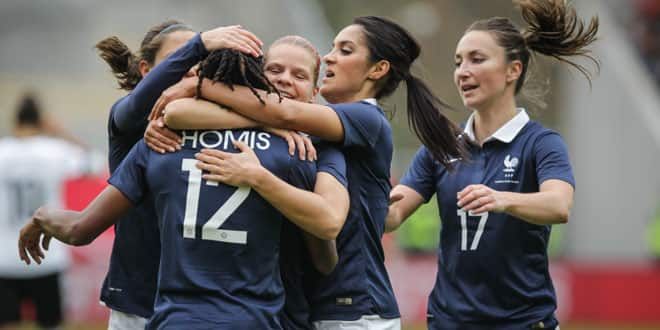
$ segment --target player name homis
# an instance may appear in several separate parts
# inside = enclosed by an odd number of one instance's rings
[[[184,131],[182,133],[182,146],[197,149],[205,148],[228,149],[234,149],[233,145],[233,141],[240,141],[246,144],[253,149],[265,150],[271,147],[270,140],[271,136],[269,133],[251,130],[239,130],[235,131],[227,130],[222,130]]]

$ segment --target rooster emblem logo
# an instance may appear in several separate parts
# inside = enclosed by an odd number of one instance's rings
[[[503,171],[508,173],[513,172],[514,172],[519,162],[519,159],[515,157],[511,157],[511,155],[507,155],[504,160],[504,164],[505,168]]]

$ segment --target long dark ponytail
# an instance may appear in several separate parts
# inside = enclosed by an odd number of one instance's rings
[[[377,84],[378,90],[376,94],[377,99],[389,96],[396,90],[401,81],[405,81],[407,86],[407,104],[408,122],[410,127],[434,157],[438,161],[447,167],[451,167],[450,159],[464,157],[465,153],[462,145],[457,138],[459,128],[440,111],[450,108],[449,106],[435,95],[422,80],[414,76],[410,71],[411,65],[420,55],[421,49],[416,40],[401,26],[385,18],[372,16],[356,17],[352,23],[362,26],[364,32],[372,61],[387,60],[390,64],[390,72]]]

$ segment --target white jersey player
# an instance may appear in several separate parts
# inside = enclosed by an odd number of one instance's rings
[[[45,135],[50,131],[42,119],[36,103],[33,98],[28,96],[21,103],[17,112],[14,136],[0,138],[0,240],[5,248],[0,249],[0,293],[5,299],[0,305],[0,327],[17,322],[21,319],[20,312],[21,301],[26,298],[32,300],[36,308],[37,323],[44,328],[56,327],[62,319],[61,300],[59,286],[59,274],[69,266],[69,256],[65,246],[55,240],[50,245],[48,257],[39,267],[28,267],[17,257],[16,248],[20,229],[40,205],[63,207],[63,185],[66,180],[83,174],[89,167],[88,154],[82,147],[61,139]]]

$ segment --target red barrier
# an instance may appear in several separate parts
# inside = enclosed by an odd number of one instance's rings
[[[560,286],[567,286],[571,289],[568,293],[568,302],[565,297],[560,297],[560,303],[569,303],[570,309],[562,308],[564,318],[573,321],[617,322],[624,323],[660,323],[660,265],[652,263],[628,263],[624,262],[602,264],[569,262],[553,263],[553,280]],[[562,269],[563,275],[555,274],[556,269]]]

